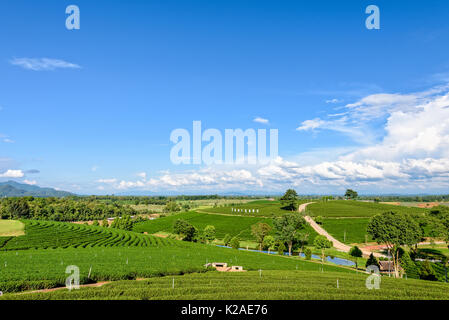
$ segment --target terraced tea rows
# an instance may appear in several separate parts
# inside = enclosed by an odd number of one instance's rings
[[[225,262],[231,265],[241,265],[247,270],[302,270],[349,273],[354,273],[354,270],[338,267],[334,265],[307,261],[291,258],[223,248],[213,246],[179,241],[175,241],[173,245],[142,247],[108,247],[28,250],[8,251],[0,253],[0,292],[14,292],[33,289],[50,288],[57,286],[64,286],[67,275],[65,271],[67,266],[74,265],[79,267],[81,283],[96,281],[131,279],[205,271],[204,265],[208,262]]]
[[[425,281],[397,279],[382,277],[379,290],[368,290],[365,286],[367,275],[353,274],[346,274],[330,272],[325,273],[314,271],[263,271],[261,275],[258,271],[242,273],[228,273],[210,272],[203,274],[190,274],[181,276],[156,278],[140,281],[123,281],[107,284],[99,288],[83,288],[79,290],[63,290],[46,293],[38,293],[18,295],[5,295],[2,299],[146,299],[162,299],[166,300],[175,299],[208,299],[232,300],[237,299],[248,300],[271,299],[384,299],[392,300],[405,299],[449,299],[449,284],[435,283]]]
[[[26,235],[12,238],[0,238],[0,250],[13,250],[57,248],[70,248],[105,247],[128,246],[142,247],[170,245],[173,240],[163,239],[146,235],[114,229],[108,228],[81,225],[77,224],[45,221],[24,221],[25,225]]]

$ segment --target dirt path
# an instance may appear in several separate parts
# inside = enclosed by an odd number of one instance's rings
[[[22,294],[40,293],[44,293],[62,290],[65,289],[67,289],[67,287],[56,287],[58,288],[45,289],[29,291],[26,291],[17,293],[15,293],[19,295]],[[104,282],[100,282],[89,284],[82,285],[78,286],[81,288],[94,287],[100,287],[106,284],[111,283],[111,281],[106,281]]]
[[[324,229],[319,225],[309,216],[304,216],[306,222],[310,224],[313,229],[319,234],[325,236],[328,240],[332,241],[333,245],[337,250],[345,252],[349,252],[351,248],[351,247],[343,243],[336,239],[332,236]],[[364,256],[369,256],[372,252],[375,257],[384,257],[386,256],[380,253],[370,251],[365,249],[361,249],[363,253]],[[303,212],[309,204],[310,204],[314,203],[313,202],[302,204],[301,204],[298,209],[299,212]]]

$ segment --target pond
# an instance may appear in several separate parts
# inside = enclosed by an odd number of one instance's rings
[[[346,266],[355,266],[355,262],[346,259],[335,257],[326,256],[326,261],[333,263],[337,265]],[[260,250],[249,249],[239,248],[239,250],[255,252],[270,254],[276,255],[279,254],[275,251],[258,251]],[[312,259],[321,260],[321,257],[317,255],[313,254],[312,255]],[[216,246],[226,248],[232,248],[228,246],[218,245]],[[288,256],[288,252],[284,252],[284,255]],[[305,257],[305,256],[304,252],[303,254],[302,252],[301,257]],[[292,255],[294,256],[298,256],[299,254],[297,253]]]

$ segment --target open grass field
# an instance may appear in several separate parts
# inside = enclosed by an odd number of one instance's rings
[[[306,209],[308,214],[312,216],[333,217],[370,217],[385,212],[390,211],[408,213],[425,213],[427,209],[413,207],[409,207],[368,202],[346,200],[337,200],[335,201],[319,202],[311,204]]]
[[[267,217],[274,217],[282,215],[292,211],[282,209],[282,205],[279,201],[261,200],[257,200],[246,203],[230,206],[218,206],[220,207],[202,209],[203,212],[214,213],[226,214],[233,215],[250,216]],[[241,212],[233,212],[232,208],[241,210]],[[309,202],[308,200],[302,200],[298,203],[304,203]],[[252,212],[252,210],[258,211],[260,212]],[[244,211],[247,210],[247,212]],[[248,211],[251,210],[251,212]]]
[[[340,299],[359,300],[363,299],[390,300],[449,299],[449,284],[407,279],[409,280],[382,277],[379,290],[368,290],[365,285],[367,275],[343,273],[294,270],[284,271],[263,271],[260,277],[259,272],[229,273],[210,272],[201,274],[189,274],[180,276],[155,278],[138,281],[121,281],[110,283],[98,288],[82,288],[78,290],[60,290],[46,293],[14,294],[5,295],[0,299],[56,299],[60,300],[69,299],[124,299],[157,300],[185,299],[200,300],[235,300],[293,299],[310,300]],[[337,278],[339,283],[337,289]]]
[[[67,266],[74,265],[79,267],[81,284],[97,281],[131,279],[160,276],[170,274],[178,274],[205,271],[204,265],[208,262],[225,262],[231,265],[241,265],[247,270],[302,270],[317,271],[323,267],[325,272],[353,273],[355,271],[333,265],[307,261],[301,259],[251,252],[244,250],[227,249],[214,246],[178,241],[174,241],[170,246],[140,247],[109,247],[27,250],[2,252],[0,263],[0,292],[16,292],[26,290],[48,288],[64,285],[67,275],[65,271]]]
[[[159,238],[132,232],[128,232],[116,229],[90,226],[68,223],[59,222],[24,220],[26,235],[17,237],[4,237],[0,238],[0,251],[9,250],[19,250],[45,248],[59,248],[96,247],[127,246],[136,246],[140,247],[149,246],[158,246],[169,245],[173,240]]]
[[[23,235],[25,234],[25,230],[24,232],[25,227],[23,223],[19,221],[13,220],[0,220],[0,237],[11,237]]]
[[[213,225],[216,229],[216,239],[223,239],[226,234],[230,234],[232,236],[238,236],[240,240],[254,240],[254,237],[251,233],[251,226],[259,222],[266,223],[271,226],[273,225],[271,218],[253,217],[237,216],[214,214],[209,214],[201,212],[188,212],[160,218],[154,220],[146,221],[136,224],[133,230],[137,232],[148,232],[149,234],[153,234],[162,232],[169,233],[173,233],[173,225],[176,220],[181,219],[186,220],[200,230],[204,229],[208,225]],[[305,232],[309,233],[309,239],[312,243],[317,233],[307,224]]]
[[[368,242],[372,240],[370,236],[364,237],[367,235],[366,231],[370,218],[325,218],[323,221],[322,227],[330,234],[338,240],[342,242],[347,244],[358,243],[364,243],[366,239]]]

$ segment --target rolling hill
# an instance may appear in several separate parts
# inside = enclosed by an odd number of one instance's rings
[[[52,188],[43,188],[38,186],[23,184],[13,181],[9,181],[5,182],[0,182],[0,197],[21,197],[25,196],[44,197],[62,197],[73,196],[75,195],[69,192],[56,190]]]

